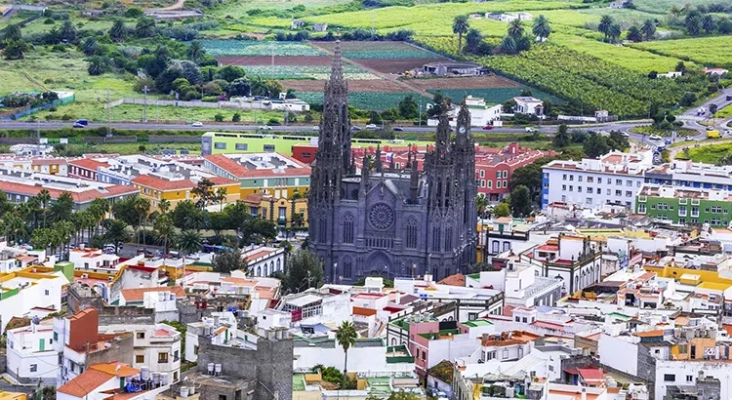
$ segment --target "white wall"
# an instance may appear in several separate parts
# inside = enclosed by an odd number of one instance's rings
[[[334,367],[343,372],[345,364],[345,354],[342,348],[334,342],[334,346],[327,348],[312,346],[298,346],[294,347],[294,356],[295,354],[294,367],[295,370],[309,370],[317,364],[321,364],[327,367]],[[373,372],[389,372],[396,368],[396,364],[386,364],[386,346],[378,347],[351,347],[348,352],[348,371],[360,373]]]
[[[630,342],[619,337],[614,337],[604,334],[600,336],[598,347],[598,351],[601,363],[631,375],[637,375],[637,370],[638,366],[637,357],[638,352],[637,347],[639,345]]]
[[[18,294],[0,300],[0,331],[4,331],[7,324],[13,316],[21,317],[33,317],[29,314],[32,308],[37,307],[52,308],[56,310],[61,310],[61,300],[62,286],[66,285],[70,282],[59,271],[53,275],[49,274],[46,276],[55,276],[55,278],[43,279],[34,280],[32,284],[20,290]],[[5,285],[4,289],[13,289]]]
[[[429,347],[427,365],[428,369],[438,364],[444,360],[448,360],[452,362],[458,357],[466,357],[472,354],[480,345],[480,341],[468,334],[454,335],[452,340],[433,340],[429,341]]]
[[[618,175],[617,176],[589,171],[543,169],[543,173],[549,176],[548,194],[542,197],[548,199],[548,203],[564,201],[585,208],[593,208],[605,204],[609,201],[618,202],[623,205],[630,201],[630,207],[635,207],[635,196],[644,182],[644,178],[640,176]],[[616,179],[622,179],[622,185],[616,185]],[[586,182],[588,177],[593,177],[593,183]],[[627,187],[627,180],[631,181],[632,185]],[[616,195],[616,190],[621,190],[620,196]],[[631,196],[626,196],[626,191],[631,191]],[[597,183],[598,178],[602,178],[602,183]],[[569,175],[573,175],[573,181],[569,180]],[[582,192],[578,192],[578,187],[582,187]],[[562,179],[566,173],[567,180]],[[577,181],[581,175],[582,181]],[[588,193],[588,188],[591,188],[591,193]],[[596,193],[599,187],[601,193]],[[586,202],[589,197],[591,203]],[[611,183],[606,182],[611,178]],[[572,191],[568,190],[572,185]]]
[[[37,327],[36,332],[32,332],[32,327],[19,328],[8,332],[7,341],[7,371],[22,379],[30,379],[32,383],[40,379],[47,383],[54,383],[57,375],[58,363],[58,357],[53,345],[53,331],[51,325],[47,326]],[[42,339],[44,342],[44,350],[40,351],[40,343]],[[35,371],[31,371],[31,366],[35,366]]]
[[[656,360],[656,367],[655,399],[664,398],[668,386],[679,385],[694,385],[699,375],[699,371],[703,371],[704,376],[710,376],[720,380],[720,399],[729,399],[732,394],[732,382],[729,378],[732,374],[732,364],[716,362],[692,361],[694,362],[684,361]],[[666,382],[664,378],[666,374],[675,376],[675,380]],[[687,381],[687,376],[691,376],[691,382]]]

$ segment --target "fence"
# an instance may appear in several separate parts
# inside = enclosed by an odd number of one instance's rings
[[[150,135],[147,140],[151,143],[201,143],[201,136],[156,136]]]
[[[135,143],[139,140],[137,136],[113,136],[111,137],[84,137],[83,140],[86,143]]]
[[[34,108],[30,108],[9,116],[3,117],[2,120],[16,120],[22,117],[44,110],[48,109],[52,107],[69,104],[75,100],[75,95],[71,94],[70,96],[58,99],[50,103]]]

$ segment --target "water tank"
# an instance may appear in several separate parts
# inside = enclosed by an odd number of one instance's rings
[[[180,389],[180,397],[184,398],[188,397],[189,393],[189,388],[185,386],[182,386]]]
[[[222,369],[222,364],[215,364],[215,374],[217,375],[221,375]]]
[[[215,364],[213,363],[208,363],[207,366],[207,371],[209,375],[213,375],[214,370],[215,366]]]
[[[161,381],[161,385],[164,386],[168,385],[169,381],[169,374],[167,373],[161,373],[160,376]]]
[[[149,368],[145,366],[141,366],[141,380],[146,381],[150,379],[150,372]]]
[[[196,392],[195,386],[193,385],[191,385],[189,389],[189,391],[190,395],[194,395]]]
[[[152,375],[152,381],[155,386],[156,386],[159,384],[160,380],[160,373],[157,372],[153,372]]]

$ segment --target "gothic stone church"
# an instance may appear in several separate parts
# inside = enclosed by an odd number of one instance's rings
[[[340,50],[336,47],[330,79],[325,84],[323,112],[320,128],[318,151],[313,164],[308,208],[310,249],[323,260],[325,281],[335,283],[350,283],[367,276],[399,277],[432,274],[435,280],[460,272],[465,273],[469,265],[475,262],[477,217],[474,203],[476,194],[474,155],[475,147],[470,131],[470,116],[464,103],[458,115],[456,135],[452,137],[447,115],[440,116],[435,145],[425,157],[423,172],[418,171],[417,155],[412,156],[405,169],[399,170],[382,165],[379,153],[372,162],[365,157],[361,171],[357,172],[351,149],[351,127],[348,112],[348,85],[344,78]]]

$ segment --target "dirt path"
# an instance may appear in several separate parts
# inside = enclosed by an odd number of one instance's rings
[[[342,60],[349,63],[359,67],[383,79],[391,81],[404,88],[408,90],[419,94],[431,99],[434,95],[424,90],[411,85],[399,80],[395,77],[390,74],[385,74],[377,71],[359,63],[353,61],[342,56]],[[333,52],[327,49],[321,47],[317,47],[332,57],[333,56]]]
[[[28,75],[28,74],[24,72],[20,72],[21,75],[23,75],[23,77],[41,89],[45,92],[49,91],[48,90],[43,84]]]
[[[173,11],[178,10],[183,8],[185,1],[186,0],[177,0],[177,2],[176,3],[166,7],[154,9],[150,9],[152,10],[157,11]]]

